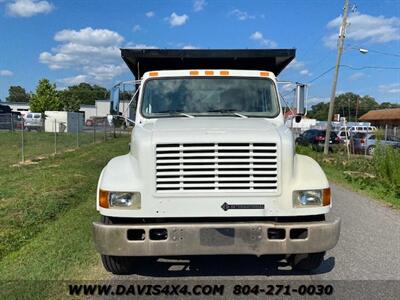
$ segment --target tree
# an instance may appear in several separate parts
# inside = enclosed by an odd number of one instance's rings
[[[321,102],[311,106],[311,111],[310,109],[307,113],[307,115],[309,118],[313,118],[319,120],[326,120],[328,115],[329,105],[329,103]]]
[[[9,91],[9,96],[5,98],[7,102],[29,102],[30,98],[30,94],[26,92],[26,91],[23,87],[19,86],[10,86]]]
[[[96,85],[91,85],[87,83],[81,83],[77,85],[70,86],[61,92],[60,92],[62,96],[63,102],[67,104],[67,107],[71,101],[75,105],[77,101],[80,104],[86,104],[91,105],[95,104],[95,100],[101,100],[109,98],[109,94],[107,90],[103,87]]]
[[[60,93],[59,91],[60,101],[61,105],[64,111],[77,112],[80,110],[80,100],[77,95],[72,94],[67,92],[61,91]]]
[[[367,95],[362,97],[359,95],[349,92],[336,96],[335,101],[334,114],[339,114],[343,117],[346,117],[347,121],[351,121],[352,122],[358,120],[358,117],[364,114],[370,110],[378,109],[379,105],[376,100],[372,97]],[[326,121],[328,115],[329,103],[321,102],[317,104],[312,106],[310,111],[308,112],[308,116],[315,119],[320,120]]]
[[[393,103],[387,102],[383,102],[379,105],[379,109],[385,109],[396,108],[400,108],[400,104]]]
[[[30,102],[30,110],[33,112],[41,112],[42,114],[47,110],[53,110],[57,111],[62,109],[62,105],[60,101],[59,93],[56,89],[55,84],[51,84],[48,79],[40,79],[35,92],[32,96]]]

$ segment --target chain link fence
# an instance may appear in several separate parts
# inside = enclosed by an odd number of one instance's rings
[[[28,126],[24,119],[11,114],[0,114],[0,166],[34,162],[48,157],[53,155],[75,150],[81,147],[85,147],[110,140],[117,137],[130,134],[132,128],[117,127],[113,124],[109,123],[106,118],[100,118],[86,122],[82,119],[76,118],[75,124],[67,124],[56,119],[49,119],[43,122],[39,122],[36,126]]]

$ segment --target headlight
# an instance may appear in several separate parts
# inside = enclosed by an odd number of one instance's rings
[[[293,206],[296,207],[308,207],[323,206],[330,205],[330,188],[325,188],[327,189],[316,190],[312,190],[294,191],[293,194]]]
[[[305,191],[295,191],[293,194],[293,203],[295,207],[316,206],[320,206],[321,204],[321,190],[307,190]]]
[[[139,192],[109,192],[100,190],[99,198],[100,202],[100,206],[104,208],[119,208],[140,209],[141,207],[141,196]]]

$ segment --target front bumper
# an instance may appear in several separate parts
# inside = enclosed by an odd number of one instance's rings
[[[339,238],[340,228],[340,217],[332,221],[306,222],[280,223],[270,222],[204,223],[151,224],[129,225],[108,225],[97,222],[93,223],[94,241],[97,249],[101,254],[117,256],[173,256],[196,255],[241,254],[260,255],[275,254],[315,253],[331,249],[335,246]],[[150,229],[166,229],[168,234],[166,240],[150,240]],[[284,229],[285,237],[281,240],[268,238],[268,229]],[[135,230],[144,231],[143,240],[128,240],[128,230]],[[295,239],[291,236],[297,230],[307,230],[307,237],[302,239]]]

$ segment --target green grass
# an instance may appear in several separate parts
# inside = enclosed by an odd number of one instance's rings
[[[42,161],[38,164],[18,167],[0,166],[0,283],[0,299],[21,298],[29,288],[31,293],[39,298],[43,298],[61,283],[50,280],[63,280],[76,278],[77,274],[86,272],[98,262],[98,256],[91,243],[91,223],[99,217],[95,209],[95,194],[98,177],[101,170],[112,157],[126,153],[128,149],[128,137],[126,136],[93,146],[83,147],[77,151],[65,153]]]
[[[330,180],[343,185],[374,199],[382,201],[395,208],[400,208],[400,151],[387,147],[377,148],[373,157],[366,157],[362,155],[354,155],[348,160],[343,148],[336,152],[326,157],[320,152],[314,152],[310,147],[297,146],[297,153],[303,154],[311,157],[318,161],[321,166]]]
[[[38,132],[34,132],[23,131],[24,151],[25,160],[35,159],[42,156],[46,156],[56,153],[54,152],[61,153],[69,149],[76,149],[79,141],[79,146],[83,146],[91,144],[95,142],[102,142],[105,138],[104,131],[88,132],[80,132],[77,139],[77,135],[73,133],[58,133],[56,137],[54,133]],[[12,132],[6,131],[0,131],[0,166],[7,166],[21,162],[22,156],[22,131],[16,131]],[[110,132],[107,132],[107,139],[110,135]]]

